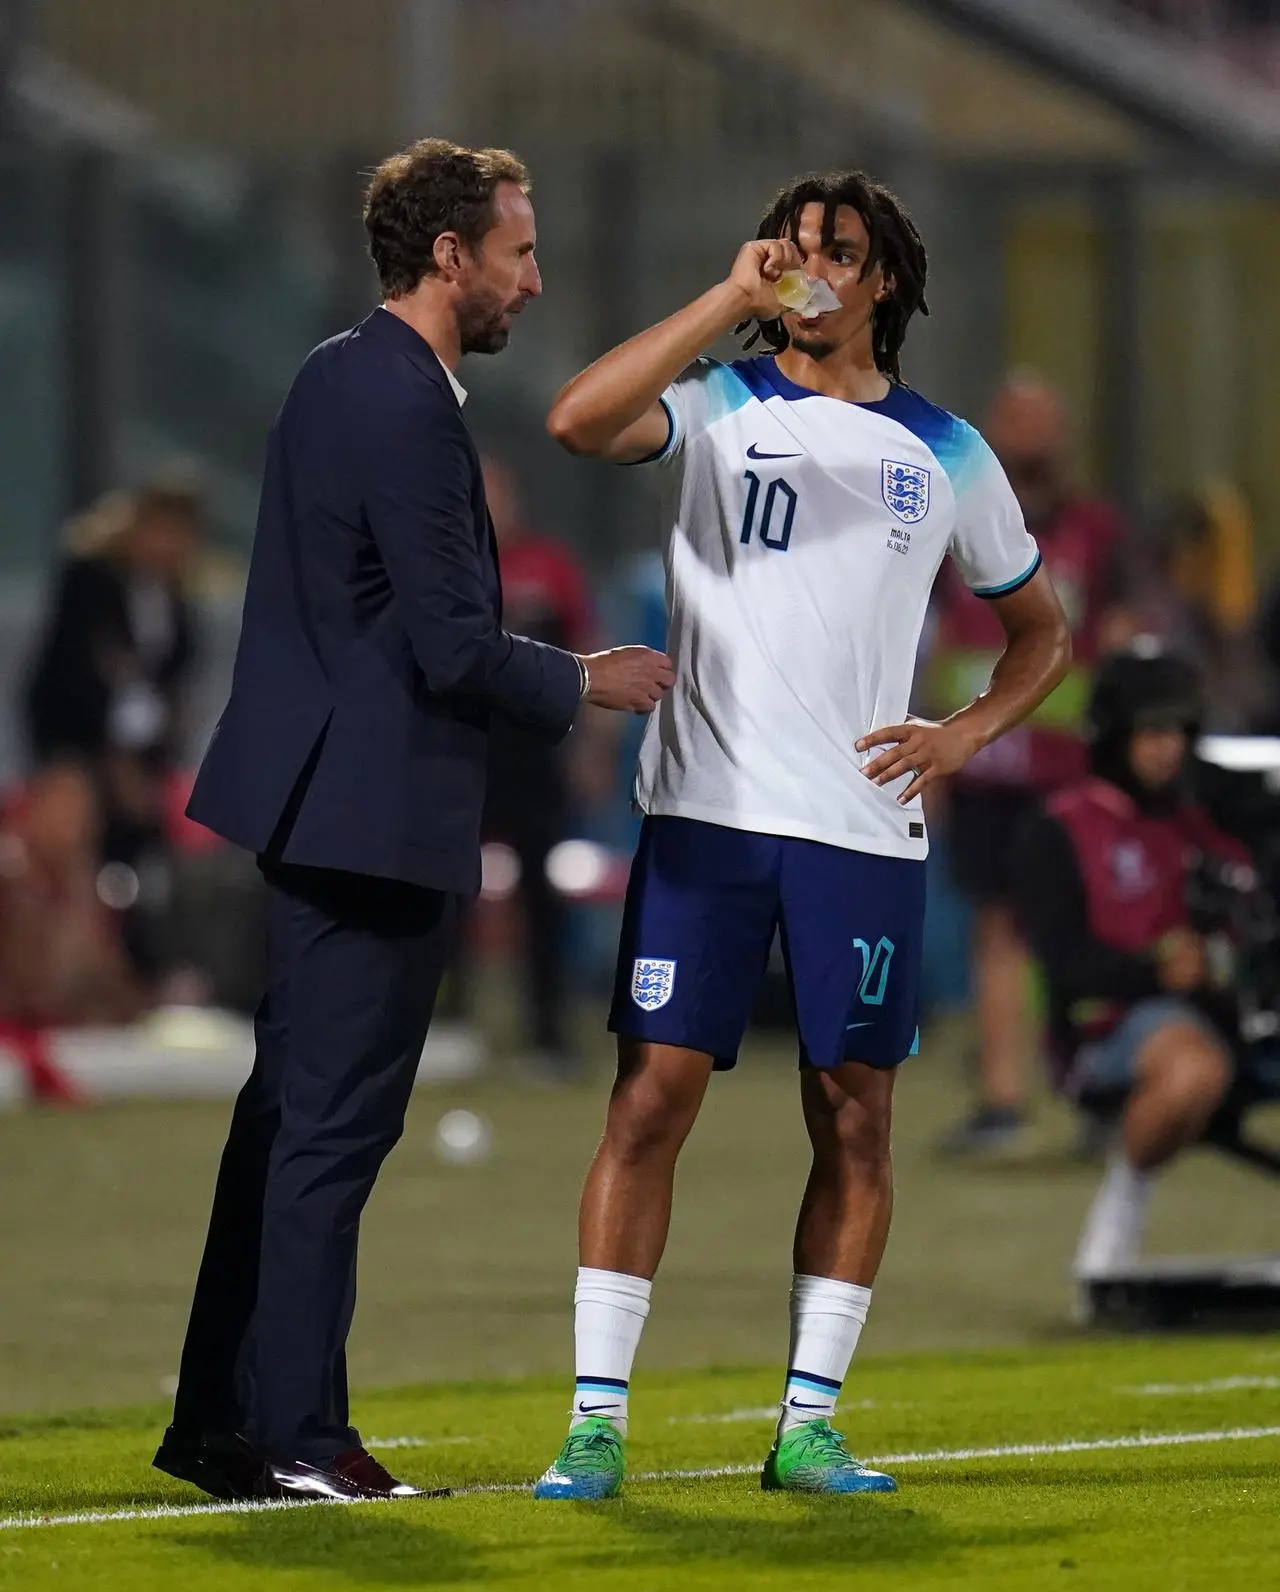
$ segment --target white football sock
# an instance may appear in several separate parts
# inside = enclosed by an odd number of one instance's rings
[[[832,1279],[798,1274],[793,1277],[790,1299],[791,1330],[788,1367],[777,1435],[820,1417],[830,1419],[868,1312],[872,1295],[872,1289]]]
[[[650,1305],[651,1283],[648,1279],[600,1269],[579,1267],[575,1292],[575,1355],[576,1385],[570,1428],[594,1416],[610,1419],[625,1436],[627,1428],[629,1382],[634,1358]]]
[[[1083,1279],[1102,1276],[1120,1269],[1138,1259],[1145,1229],[1152,1174],[1138,1170],[1120,1153],[1112,1158],[1087,1216],[1079,1239],[1073,1268],[1076,1278]]]

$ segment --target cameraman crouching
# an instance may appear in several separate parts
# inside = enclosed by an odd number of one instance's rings
[[[1236,1015],[1234,996],[1212,986],[1205,941],[1188,920],[1188,879],[1204,857],[1247,862],[1246,853],[1193,803],[1186,787],[1189,756],[1201,719],[1200,680],[1194,667],[1145,636],[1101,664],[1088,707],[1092,776],[1058,792],[1019,837],[1014,875],[1023,930],[1046,971],[1052,1046],[1064,1091],[1085,1105],[1123,1099],[1121,1135],[1078,1241],[1073,1273],[1082,1281],[1121,1270],[1139,1256],[1152,1175],[1202,1134],[1231,1085]]]

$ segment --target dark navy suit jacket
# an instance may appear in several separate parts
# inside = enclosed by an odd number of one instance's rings
[[[495,549],[477,454],[443,369],[429,345],[407,324],[381,307],[360,325],[313,350],[298,375],[272,430],[230,699],[200,769],[188,810],[191,817],[241,846],[289,863],[337,869],[468,894],[477,888],[489,716],[494,710],[554,741],[566,735],[579,702],[580,672],[571,654],[504,632]]]

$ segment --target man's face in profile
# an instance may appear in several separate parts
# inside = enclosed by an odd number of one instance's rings
[[[512,327],[512,318],[520,313],[528,301],[541,293],[541,279],[535,258],[536,230],[533,208],[527,196],[516,183],[502,181],[494,192],[492,226],[473,251],[464,251],[463,296],[459,306],[458,318],[462,353],[497,353],[507,346]]]

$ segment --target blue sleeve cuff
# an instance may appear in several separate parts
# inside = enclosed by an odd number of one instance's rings
[[[661,448],[638,460],[624,461],[627,467],[632,467],[659,462],[669,456],[674,449],[677,438],[678,427],[674,411],[668,400],[663,396],[658,400],[666,414],[668,423],[668,435]]]
[[[1030,566],[1021,574],[1010,581],[993,586],[972,588],[973,595],[985,600],[1003,597],[1013,594],[1029,583],[1041,567],[1042,555],[1038,551]]]

